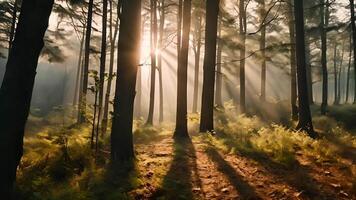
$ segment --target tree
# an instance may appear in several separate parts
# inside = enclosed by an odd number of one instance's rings
[[[197,5],[194,11],[194,31],[193,38],[194,44],[193,42],[194,47],[193,48],[195,57],[194,62],[195,67],[194,70],[194,80],[193,99],[193,103],[192,112],[195,113],[198,111],[198,101],[199,81],[200,61],[201,56],[202,38],[202,24],[203,20],[201,8]]]
[[[296,50],[297,68],[298,90],[299,115],[299,120],[297,128],[308,133],[310,137],[315,137],[316,135],[314,131],[312,122],[310,109],[309,105],[308,90],[306,72],[305,49],[304,23],[304,16],[303,1],[298,0],[294,0],[295,25],[296,29]]]
[[[349,39],[349,58],[347,72],[346,89],[346,100],[345,100],[347,104],[349,102],[349,98],[350,84],[350,75],[352,59],[352,50],[353,52],[352,37],[353,37],[351,33]]]
[[[23,139],[25,126],[29,113],[30,105],[38,61],[42,49],[44,45],[43,38],[48,26],[49,17],[52,10],[53,0],[27,0],[22,2],[21,10],[17,28],[11,50],[7,61],[6,70],[0,92],[0,155],[2,159],[2,163],[0,167],[0,193],[2,198],[7,199],[11,199],[12,188],[16,175],[16,170],[23,153]]]
[[[205,36],[205,44],[204,67],[203,65],[204,72],[203,83],[202,102],[201,115],[200,128],[200,132],[205,132],[214,130],[213,114],[214,106],[214,97],[215,75],[216,57],[217,35],[218,18],[219,10],[219,0],[207,0],[206,5],[206,21],[210,23],[206,23]]]
[[[239,24],[240,28],[239,32],[240,36],[240,109],[241,113],[245,113],[246,109],[246,100],[245,75],[245,66],[246,46],[246,38],[247,22],[246,9],[245,4],[245,0],[240,0],[239,3]]]
[[[222,31],[222,22],[221,15],[218,20],[218,38],[217,45],[216,71],[216,80],[215,103],[217,107],[222,108],[224,107],[222,97],[222,80],[223,76],[222,71]]]
[[[356,21],[355,14],[355,9],[354,0],[350,0],[350,7],[351,19],[350,17],[351,24],[351,28],[353,43],[353,51],[354,67],[354,71],[355,79],[354,77],[355,85],[356,85],[356,24],[355,19]],[[356,104],[356,87],[354,89],[354,104]]]
[[[114,111],[111,136],[111,158],[112,162],[128,161],[134,157],[133,138],[132,133],[134,104],[136,79],[137,79],[137,69],[139,64],[141,17],[141,0],[122,0],[122,13],[120,23],[120,30],[118,46],[118,61],[116,87],[114,105]]]
[[[156,66],[157,60],[157,56],[156,52],[157,44],[157,0],[151,0],[150,2],[151,16],[151,36],[150,40],[151,44],[151,77],[150,92],[150,96],[149,111],[147,120],[146,124],[151,125],[153,124],[154,107],[155,101],[155,94],[156,70],[157,64]]]
[[[82,100],[79,104],[80,116],[80,121],[78,122],[82,123],[85,122],[86,108],[86,98],[88,87],[89,64],[90,50],[90,45],[92,28],[93,10],[93,6],[94,0],[89,0],[87,17],[85,43],[85,49],[84,58],[83,73],[82,94]]]
[[[162,123],[164,119],[164,113],[163,109],[164,105],[163,98],[163,82],[162,61],[163,41],[164,37],[165,19],[165,0],[161,0],[160,11],[160,20],[159,33],[159,37],[158,50],[159,48],[158,55],[158,60],[159,80],[159,84],[160,92],[159,97],[160,95],[159,114],[159,122]]]
[[[178,56],[179,62],[177,78],[178,83],[177,84],[177,103],[176,122],[176,126],[175,130],[174,137],[189,137],[187,127],[187,77],[188,59],[189,43],[189,39],[191,19],[191,0],[184,0],[183,7],[183,31],[180,51]]]
[[[292,119],[297,121],[298,117],[297,96],[297,91],[296,70],[296,54],[295,29],[295,25],[293,9],[292,0],[289,0],[288,5],[288,21],[290,40],[291,47],[290,50],[290,56],[291,76],[291,107]]]
[[[329,18],[328,7],[328,0],[327,1],[326,6],[324,0],[320,0],[320,15],[321,19],[320,23],[321,43],[321,53],[322,77],[322,99],[321,110],[321,114],[325,116],[328,102],[328,80],[327,59],[327,35],[326,28],[328,25]]]
[[[261,33],[260,46],[262,63],[261,66],[261,100],[264,101],[266,100],[266,25],[264,24],[264,20],[263,20],[266,15],[265,0],[261,0],[260,2],[261,6],[260,10],[260,17],[262,21],[261,26]]]
[[[15,30],[17,18],[18,2],[18,0],[15,0],[14,2],[12,16],[11,26],[9,38],[9,51],[11,48],[12,44],[15,33]]]

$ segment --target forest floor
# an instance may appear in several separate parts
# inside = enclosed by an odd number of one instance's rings
[[[216,114],[216,133],[197,133],[199,116],[189,115],[189,124],[190,139],[173,139],[173,124],[165,124],[158,126],[145,126],[142,120],[135,120],[134,137],[136,157],[133,163],[124,163],[118,166],[110,166],[109,137],[103,138],[99,143],[102,150],[96,155],[87,143],[91,133],[91,125],[73,126],[64,126],[56,116],[52,115],[53,119],[30,117],[24,144],[25,148],[24,155],[19,168],[16,189],[20,200],[46,199],[53,200],[116,200],[135,199],[139,200],[152,199],[170,200],[181,199],[214,199],[218,200],[233,199],[274,199],[278,200],[289,199],[346,199],[356,199],[356,133],[353,121],[356,117],[356,107],[337,107],[331,111],[328,117],[314,116],[314,125],[320,137],[315,140],[301,133],[287,127],[262,120],[257,116],[247,117],[227,112],[222,115]]]

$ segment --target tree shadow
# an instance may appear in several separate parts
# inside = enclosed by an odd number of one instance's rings
[[[352,162],[352,164],[356,164],[356,148],[352,146],[348,143],[344,142],[337,137],[335,136],[329,135],[324,138],[327,140],[327,141],[335,145],[338,149],[338,155],[343,158]]]
[[[166,175],[163,180],[161,187],[156,190],[153,194],[150,199],[161,199],[159,198],[168,199],[193,199],[197,195],[193,193],[193,183],[198,180],[198,186],[201,187],[201,183],[197,177],[197,173],[196,158],[195,149],[192,142],[190,138],[174,138],[174,146],[173,159],[169,169]]]
[[[236,149],[238,154],[239,155],[244,157],[255,161],[266,171],[271,174],[278,179],[299,191],[304,198],[319,199],[333,199],[337,198],[337,194],[333,194],[325,190],[321,190],[321,183],[317,181],[312,177],[310,175],[311,169],[307,166],[301,165],[293,154],[293,165],[287,166],[275,161],[267,154],[257,149],[254,149],[253,145],[245,144],[241,144],[234,138],[226,134],[222,134],[217,137],[222,137],[226,141],[230,141],[224,144],[230,149]]]
[[[216,163],[217,165],[218,170],[224,174],[229,180],[233,187],[237,190],[239,194],[241,199],[250,199],[248,200],[257,199],[261,199],[256,193],[254,188],[245,181],[241,175],[237,173],[235,169],[226,161],[225,161],[217,151],[217,150],[212,147],[213,146],[209,146],[206,148],[206,152],[210,159]]]

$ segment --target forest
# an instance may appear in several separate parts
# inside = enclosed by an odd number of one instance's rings
[[[356,200],[356,24],[354,0],[0,0],[0,179],[0,199],[9,200],[212,200]]]

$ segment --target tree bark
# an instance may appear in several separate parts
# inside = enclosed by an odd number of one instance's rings
[[[134,158],[133,138],[132,133],[133,120],[134,100],[136,91],[135,88],[137,77],[137,70],[139,63],[140,48],[141,10],[141,0],[122,0],[122,13],[120,23],[120,30],[118,46],[118,63],[117,72],[118,76],[116,80],[116,86],[114,106],[114,112],[111,137],[111,159],[113,163],[124,161],[128,161]]]
[[[321,52],[322,76],[322,95],[321,114],[325,116],[328,103],[328,81],[327,60],[327,34],[325,29],[328,25],[328,4],[327,2],[326,12],[324,12],[325,10],[325,2],[324,0],[320,0],[320,6],[321,6],[320,10],[321,24],[320,22],[321,42]]]
[[[349,52],[349,59],[347,72],[346,89],[346,100],[345,100],[347,104],[349,102],[349,98],[350,84],[350,76],[351,70],[352,54],[353,49],[352,42],[352,34],[350,34],[350,38],[349,43],[350,47]]]
[[[203,83],[202,102],[201,115],[200,128],[200,132],[213,131],[214,127],[213,113],[214,109],[214,97],[215,75],[216,57],[217,35],[218,20],[219,8],[219,0],[207,0],[206,7],[206,21],[209,23],[206,23],[205,36],[205,48],[204,63],[203,67],[204,71]]]
[[[334,64],[334,105],[338,104],[337,102],[338,90],[338,86],[337,88],[338,83],[338,79],[337,64],[337,43],[335,40],[334,51],[334,56],[333,60]]]
[[[176,122],[176,126],[175,130],[174,137],[189,137],[187,127],[187,77],[188,63],[189,43],[189,39],[191,19],[191,0],[184,0],[183,9],[183,32],[182,39],[181,50],[178,57],[179,61],[178,71],[177,78],[178,83],[177,84],[177,103]]]
[[[262,101],[266,101],[266,27],[263,23],[263,21],[262,21],[261,26],[262,26],[261,31],[260,45],[261,53],[262,64],[261,65],[261,97],[260,97]],[[265,7],[265,0],[261,0],[260,3],[261,9],[260,18],[263,20],[266,14]]]
[[[164,108],[163,95],[163,81],[162,62],[163,42],[164,35],[165,21],[165,0],[161,0],[160,14],[160,18],[159,37],[158,49],[159,51],[158,56],[158,60],[159,80],[159,84],[160,92],[159,97],[160,95],[159,114],[159,122],[162,123],[164,119],[164,113],[163,106]]]
[[[151,125],[153,125],[154,108],[155,102],[155,90],[157,61],[156,53],[157,45],[157,0],[151,0],[151,28],[151,39],[150,37],[151,43],[151,77],[150,92],[150,96],[149,111],[147,120],[146,124]]]
[[[303,1],[298,0],[294,0],[295,17],[296,35],[296,47],[297,69],[298,86],[299,118],[299,123],[298,121],[297,129],[304,131],[310,135],[308,136],[314,137],[316,136],[314,131],[312,122],[310,109],[309,104],[308,92],[306,72],[305,49],[304,23],[304,16]]]
[[[354,0],[350,0],[350,4],[351,22],[352,35],[353,41],[353,55],[354,63],[353,61],[354,67],[354,80],[355,84],[354,91],[354,102],[352,103],[356,104],[356,32],[355,11]]]
[[[246,17],[245,0],[240,0],[239,10],[240,16],[239,14],[240,33],[240,83],[240,111],[243,115],[246,111],[246,97],[245,78],[245,70],[246,42],[246,33],[247,21]]]
[[[223,76],[222,71],[222,20],[220,16],[218,23],[218,35],[217,42],[216,69],[216,86],[215,99],[215,103],[217,107],[222,108],[224,107],[222,99],[222,80]]]
[[[12,190],[16,175],[16,171],[23,153],[23,139],[25,126],[29,113],[37,66],[40,53],[44,45],[43,38],[48,26],[49,17],[53,6],[53,0],[27,0],[22,2],[21,10],[18,24],[11,50],[7,61],[6,70],[0,92],[0,155],[2,159],[2,163],[0,167],[0,194],[3,199],[12,199]]]
[[[193,113],[197,113],[198,109],[198,100],[199,86],[199,82],[200,62],[201,53],[202,41],[201,35],[202,27],[202,19],[203,21],[202,15],[200,11],[196,11],[195,16],[196,14],[195,21],[195,31],[193,36],[196,44],[194,51],[195,55],[195,61],[194,78],[194,82],[193,101],[193,106],[192,111]]]
[[[93,6],[93,1],[95,0],[89,0],[88,8],[87,23],[86,31],[85,44],[84,64],[83,69],[83,74],[82,95],[82,102],[80,102],[81,105],[79,106],[81,115],[80,118],[80,123],[82,123],[86,121],[86,100],[88,85],[88,81],[90,53],[90,45],[92,24]]]
[[[289,0],[289,7],[288,5],[289,13],[288,15],[289,19],[289,24],[288,22],[289,28],[290,40],[291,46],[290,53],[291,77],[291,113],[293,121],[298,119],[297,94],[297,90],[296,69],[296,50],[295,25],[293,9],[292,0]]]

